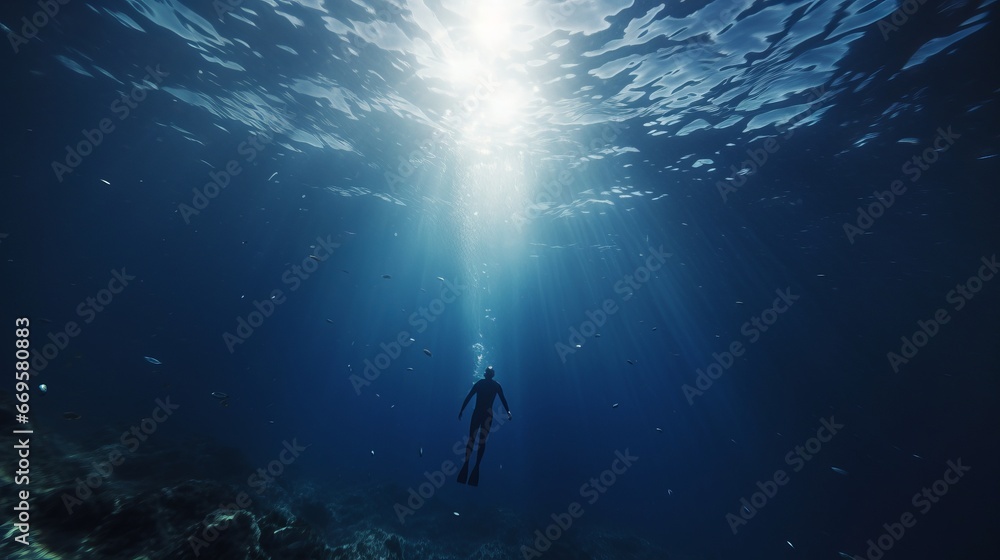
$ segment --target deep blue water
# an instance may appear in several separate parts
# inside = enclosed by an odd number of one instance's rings
[[[499,538],[518,549],[577,501],[584,512],[558,541],[618,531],[645,539],[678,558],[837,558],[838,552],[859,557],[906,512],[915,520],[883,558],[976,558],[997,551],[999,286],[989,265],[999,250],[996,4],[990,0],[899,4],[889,1],[507,2],[485,14],[489,2],[235,1],[215,3],[131,0],[65,3],[32,34],[23,21],[42,9],[34,2],[5,3],[5,194],[0,216],[5,325],[30,317],[32,347],[41,351],[74,321],[80,333],[32,367],[31,397],[33,429],[85,452],[113,444],[167,397],[180,407],[149,436],[149,447],[170,444],[198,475],[198,441],[233,455],[237,481],[278,458],[286,441],[308,446],[278,478],[267,499],[281,505],[304,495],[331,502],[352,489],[384,489],[366,522],[406,537],[465,543],[449,553],[467,558],[471,543]],[[463,397],[488,364],[494,366],[514,415],[491,435],[477,489],[449,480],[401,523],[394,508],[438,470],[458,463],[472,408],[456,419]],[[912,498],[958,462],[971,468],[925,511]],[[741,505],[780,470],[787,482],[733,530]],[[637,457],[602,493],[588,494],[590,479],[615,466],[616,451]],[[99,311],[85,303],[112,282],[116,272],[134,277]],[[902,347],[921,327],[931,334],[904,364]],[[259,309],[269,314],[249,332],[237,329]],[[198,199],[213,180],[228,183],[211,198]],[[70,480],[87,472],[68,467],[52,477]],[[364,378],[368,362],[388,366]],[[500,527],[497,511],[519,522]],[[334,530],[317,528],[336,547]]]

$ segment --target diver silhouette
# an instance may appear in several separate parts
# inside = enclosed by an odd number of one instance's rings
[[[488,366],[485,371],[483,379],[476,382],[465,399],[460,410],[458,417],[461,421],[463,411],[473,396],[477,397],[471,420],[469,438],[467,443],[464,463],[458,475],[458,482],[474,486],[478,486],[480,465],[485,451],[486,441],[489,434],[493,418],[492,404],[498,395],[508,415],[508,420],[512,418],[509,407],[500,384],[493,380],[495,373],[492,366]],[[479,437],[477,460],[470,475],[469,471],[469,463],[477,433]]]

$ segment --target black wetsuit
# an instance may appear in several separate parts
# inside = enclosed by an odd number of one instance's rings
[[[509,407],[500,384],[492,379],[482,379],[475,383],[461,406],[463,411],[473,396],[476,395],[476,402],[470,425],[470,438],[475,437],[476,431],[480,428],[485,428],[487,434],[490,430],[493,413],[492,406],[496,396],[499,396],[505,411],[509,412]],[[482,434],[484,441],[486,434]]]
[[[500,384],[490,378],[480,380],[475,383],[465,399],[459,414],[459,418],[472,397],[476,394],[477,398],[470,425],[470,434],[467,443],[464,463],[457,478],[460,483],[467,483],[472,486],[478,485],[479,477],[479,467],[485,451],[486,441],[491,429],[493,414],[492,406],[496,396],[499,396],[504,408],[509,416],[510,410]],[[476,463],[471,474],[468,474],[469,461],[473,450],[477,432],[479,433]]]

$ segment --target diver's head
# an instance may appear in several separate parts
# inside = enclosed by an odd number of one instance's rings
[[[488,366],[485,371],[484,376],[487,379],[491,379],[496,375],[492,366]]]

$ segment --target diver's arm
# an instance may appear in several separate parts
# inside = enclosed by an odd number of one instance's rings
[[[508,415],[508,419],[512,418],[511,414],[510,409],[504,395],[502,387],[498,385],[498,395]]]
[[[470,401],[476,390],[475,384],[465,399],[463,403],[459,413],[458,418],[461,419],[462,414],[464,411],[464,409]]]

